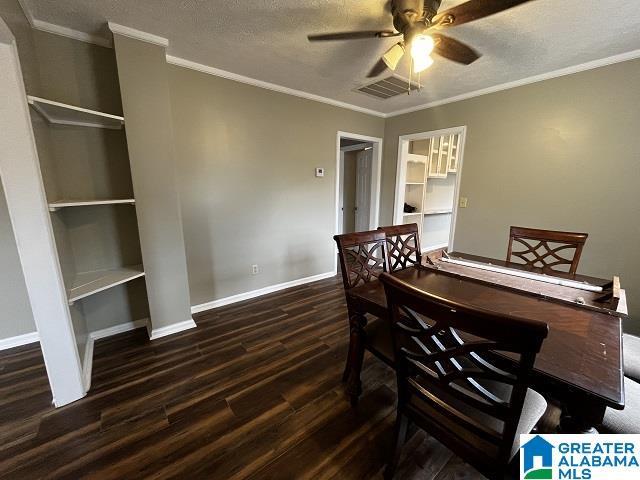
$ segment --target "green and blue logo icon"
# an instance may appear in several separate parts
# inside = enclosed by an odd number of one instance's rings
[[[526,479],[536,479],[553,480],[553,451],[555,447],[541,436],[537,435],[521,446],[521,478]]]

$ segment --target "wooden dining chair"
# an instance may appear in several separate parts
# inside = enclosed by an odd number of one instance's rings
[[[390,271],[395,271],[405,269],[411,266],[421,266],[422,258],[420,247],[418,225],[414,223],[402,225],[383,227],[378,228],[385,232],[387,243],[387,255]]]
[[[598,432],[608,434],[640,434],[640,384],[632,379],[624,376],[625,408],[622,410],[607,408],[605,412],[602,424],[598,426]]]
[[[368,350],[374,355],[389,365],[393,365],[393,353],[388,323],[378,318],[368,318],[360,313],[354,304],[348,293],[352,289],[372,281],[376,281],[381,273],[388,271],[388,262],[386,252],[386,239],[384,231],[377,231],[360,232],[333,236],[337,244],[349,318],[350,336],[348,356],[342,379],[347,382],[347,392],[350,396],[352,405],[356,405],[361,391],[360,375],[364,356],[364,350]]]
[[[535,359],[548,332],[547,324],[511,316],[497,314],[453,302],[417,289],[390,275],[384,273],[380,278],[386,292],[396,363],[398,395],[395,450],[385,472],[385,478],[392,478],[410,422],[423,429],[489,478],[501,478],[509,472],[510,463],[519,449],[519,435],[530,432],[546,409],[547,403],[540,394],[528,388]],[[496,352],[515,354],[517,361],[501,361],[498,366]]]
[[[511,226],[506,262],[523,263],[528,266],[541,269],[545,272],[566,271],[561,269],[567,267],[567,272],[571,274],[576,273],[583,247],[588,237],[587,233],[564,232]],[[558,253],[563,252],[567,256],[563,256]]]
[[[625,333],[623,336],[623,351],[624,373],[625,376],[630,378],[637,382],[640,382],[640,337]]]

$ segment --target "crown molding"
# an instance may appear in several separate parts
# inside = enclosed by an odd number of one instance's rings
[[[108,48],[112,48],[112,43],[111,39],[96,35],[89,34],[66,27],[36,19],[27,7],[25,0],[17,0],[28,22],[33,29],[70,38],[84,42]]]
[[[167,63],[266,89],[315,101],[363,113],[386,119],[477,97],[539,82],[640,58],[640,49],[568,67],[501,84],[416,106],[385,113],[302,91],[263,81],[170,55],[166,56]],[[113,46],[111,39],[89,34],[43,21],[35,19],[27,7],[24,0],[18,0],[24,14],[32,28],[50,33],[64,36],[85,42],[109,48]],[[168,48],[169,43],[168,39],[108,21],[109,29],[114,33]]]
[[[610,65],[640,58],[640,49],[608,57],[561,69],[505,83],[444,99],[435,101],[421,105],[391,112],[386,114],[384,118],[389,118],[401,115],[461,101],[485,95],[515,88],[539,82],[586,71]]]
[[[36,19],[33,19],[31,24],[34,29],[49,33],[58,35],[70,38],[84,42],[107,48],[112,48],[112,39],[104,37],[90,34],[47,22]]]
[[[387,117],[384,113],[329,98],[267,82],[248,77],[195,62],[178,57],[167,55],[166,57],[167,63],[178,66],[198,71],[204,73],[247,84],[261,88],[286,94],[351,110],[383,118]]]
[[[166,48],[169,46],[169,40],[166,38],[121,25],[113,22],[108,22],[108,27],[112,33],[160,46]]]

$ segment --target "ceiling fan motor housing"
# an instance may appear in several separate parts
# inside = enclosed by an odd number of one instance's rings
[[[402,33],[406,33],[406,30],[416,23],[423,23],[427,25],[431,23],[432,18],[436,15],[442,0],[392,0],[391,10],[393,17],[393,23],[396,30]]]

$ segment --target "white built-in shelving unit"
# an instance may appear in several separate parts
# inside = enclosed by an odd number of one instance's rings
[[[417,223],[420,233],[422,250],[427,251],[447,247],[451,239],[458,184],[457,176],[461,163],[461,156],[464,132],[464,127],[442,131],[412,135],[400,138],[394,223],[399,224]],[[415,212],[406,212],[404,207],[405,203],[414,208]]]
[[[100,128],[118,130],[124,126],[124,117],[33,96],[27,96],[28,104],[50,124],[77,127]],[[76,268],[69,272],[63,272],[67,284],[68,300],[70,306],[79,300],[104,291],[145,275],[142,265],[111,267],[97,270],[83,271],[81,265]],[[50,212],[57,212],[64,209],[90,208],[100,206],[135,205],[135,198],[85,199],[67,199],[50,201],[48,205]],[[65,235],[73,235],[72,231],[61,233],[58,227],[58,237]],[[69,271],[69,262],[64,262]],[[63,221],[56,225],[65,225]]]
[[[145,289],[140,285],[129,288],[130,283],[145,276],[142,260],[137,223],[136,201],[134,197],[124,129],[124,117],[39,97],[27,96],[28,103],[37,114],[32,116],[32,122],[55,243],[70,316],[82,364],[85,389],[90,386],[92,345],[89,334],[95,329],[91,326],[113,320],[113,325],[130,323],[149,316]],[[128,310],[130,318],[124,318]]]

